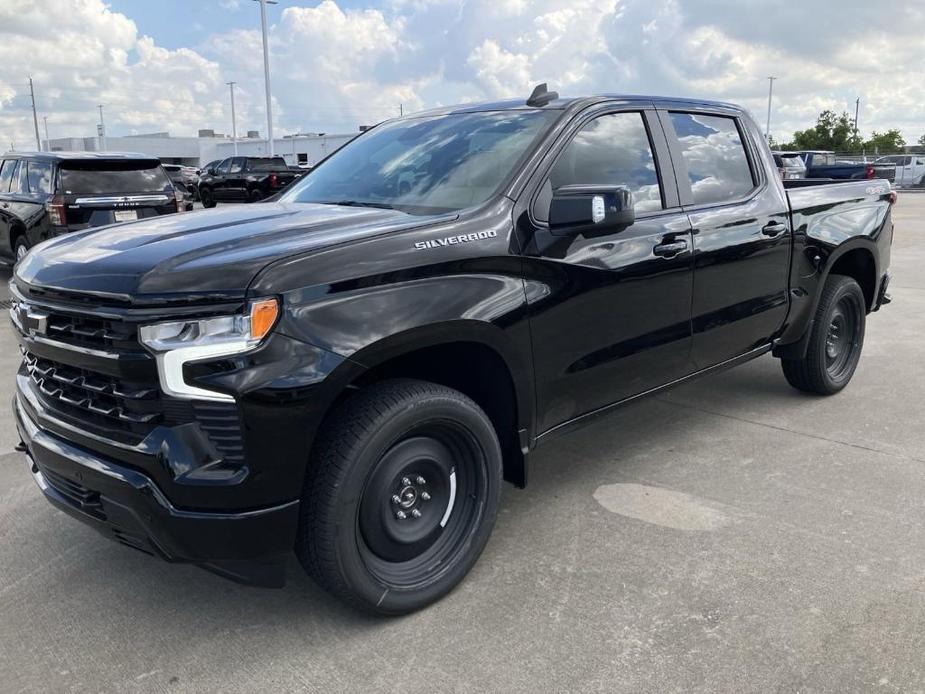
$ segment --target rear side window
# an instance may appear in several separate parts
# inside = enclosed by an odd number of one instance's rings
[[[143,162],[93,161],[91,162],[67,162],[61,166],[59,191],[65,194],[102,195],[140,193],[173,193],[172,184],[159,163]]]
[[[687,166],[694,204],[702,204],[735,200],[745,196],[755,185],[742,139],[735,120],[729,117],[673,112],[669,115],[681,145],[683,157]]]
[[[233,158],[231,162],[229,173],[238,173],[242,171],[244,167],[245,159],[243,158]]]
[[[29,192],[34,193],[48,194],[52,192],[52,174],[53,168],[51,162],[31,161],[27,163],[27,175]]]
[[[274,158],[247,158],[247,167],[249,171],[273,171],[287,168],[287,166],[284,159],[280,157]]]
[[[622,186],[633,192],[635,211],[661,210],[663,206],[658,176],[647,131],[640,112],[628,112],[599,116],[585,125],[565,148],[550,172],[550,183],[553,190],[565,185],[576,184],[592,184]]]
[[[27,171],[26,162],[20,161],[13,179],[10,192],[15,193],[28,193],[28,184],[26,175]]]
[[[17,160],[4,160],[0,169],[0,193],[7,192],[10,190],[10,184],[16,168]]]

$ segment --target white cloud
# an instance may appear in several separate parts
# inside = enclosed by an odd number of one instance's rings
[[[465,100],[527,95],[534,84],[543,81],[563,94],[644,93],[714,98],[742,103],[764,121],[768,74],[777,76],[772,130],[780,137],[812,124],[821,109],[852,110],[855,97],[861,96],[861,131],[899,127],[911,143],[925,132],[925,74],[919,37],[925,33],[925,8],[915,3],[822,0],[812,3],[786,3],[758,0],[387,0],[376,9],[346,9],[334,0],[288,1],[271,12],[271,65],[277,131],[345,130],[413,110]],[[168,130],[189,135],[201,127],[230,130],[226,80],[236,80],[239,129],[264,129],[261,33],[252,28],[205,36],[199,46],[168,51],[154,38],[140,36],[131,19],[108,9],[102,0],[46,0],[21,7],[0,3],[0,143],[28,144],[32,132],[26,83],[29,73],[35,77],[40,110],[50,112],[53,135],[94,133],[97,103],[105,103],[110,131]],[[220,0],[223,9],[234,9],[241,0]]]

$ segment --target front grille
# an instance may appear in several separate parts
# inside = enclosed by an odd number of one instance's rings
[[[33,342],[23,335],[24,370],[28,375],[33,394],[54,417],[81,430],[108,439],[133,445],[138,444],[159,426],[169,427],[197,422],[222,458],[229,464],[244,464],[244,445],[239,412],[236,404],[185,400],[165,396],[160,389],[155,362],[137,340],[137,322],[98,316],[89,311],[53,308],[28,301],[29,305],[47,315],[46,333],[47,342]]]
[[[113,428],[142,437],[162,420],[162,408],[159,403],[157,383],[127,383],[118,378],[38,357],[26,352],[24,356],[25,365],[36,391],[49,406],[71,417],[109,429]]]

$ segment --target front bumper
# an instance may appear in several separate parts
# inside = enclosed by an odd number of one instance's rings
[[[124,544],[173,562],[190,562],[238,582],[271,587],[281,587],[285,580],[285,560],[294,545],[298,519],[298,500],[275,506],[231,513],[180,509],[173,505],[149,476],[69,442],[37,425],[21,405],[18,393],[14,399],[17,426],[27,460],[34,478],[47,499],[61,510],[93,527],[103,534]]]

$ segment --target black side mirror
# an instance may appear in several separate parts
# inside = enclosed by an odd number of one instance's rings
[[[558,235],[569,235],[590,230],[604,230],[619,231],[628,227],[635,222],[633,194],[625,187],[578,184],[563,186],[553,192],[549,213],[549,225],[552,233]]]

